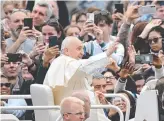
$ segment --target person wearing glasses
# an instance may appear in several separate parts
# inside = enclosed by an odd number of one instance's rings
[[[62,114],[63,121],[84,121],[85,116],[84,105],[84,101],[81,100],[75,97],[68,97],[66,98],[65,98],[61,101],[60,106],[61,107],[60,110],[61,116]]]
[[[0,90],[0,95],[11,95],[11,83],[9,83],[8,78],[2,74],[1,75]],[[2,107],[3,106],[5,107],[14,106],[27,106],[26,101],[23,99],[1,99],[0,103]],[[12,114],[16,116],[17,118],[22,119],[26,111],[27,110],[1,110],[1,113],[4,114]]]
[[[106,88],[107,92],[112,92],[113,94],[115,86],[117,81],[116,77],[116,73],[112,70],[111,69],[107,69],[107,70],[102,72],[102,73],[104,76],[106,83]]]

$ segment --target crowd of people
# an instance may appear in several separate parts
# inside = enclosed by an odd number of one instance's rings
[[[164,33],[164,2],[156,0],[144,1],[117,1],[123,5],[123,13],[121,13],[111,5],[110,10],[108,7],[103,9],[98,7],[97,1],[94,1],[89,7],[89,1],[82,1],[77,8],[72,11],[70,16],[65,1],[47,1],[43,0],[29,1],[4,1],[2,8],[6,16],[1,19],[1,83],[0,95],[30,95],[30,86],[33,84],[42,84],[51,87],[54,97],[54,105],[61,105],[59,120],[68,121],[83,121],[92,118],[90,106],[95,104],[110,105],[114,105],[119,107],[125,116],[127,104],[123,99],[117,98],[105,98],[104,94],[110,94],[115,93],[124,95],[130,101],[130,114],[129,119],[134,119],[137,105],[137,98],[146,91],[151,90],[158,90],[158,95],[159,104],[158,106],[160,121],[164,121]],[[1,113],[6,114],[14,114],[18,119],[35,120],[35,114],[33,110],[2,110]],[[33,106],[32,101],[29,99],[1,99],[1,106]],[[119,115],[114,109],[103,109],[100,113],[109,120],[114,121],[119,121]],[[139,8],[150,5],[155,6],[156,10],[154,14],[139,14]],[[26,18],[32,18],[32,28],[24,25]],[[92,13],[94,21],[89,21],[88,13]],[[99,1],[102,6],[107,2]]]

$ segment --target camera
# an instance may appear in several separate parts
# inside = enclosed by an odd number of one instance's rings
[[[138,64],[152,64],[153,62],[153,55],[151,54],[142,54],[140,55],[136,55],[135,58],[135,63]]]

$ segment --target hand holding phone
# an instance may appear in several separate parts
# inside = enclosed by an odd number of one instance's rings
[[[56,36],[50,36],[49,39],[49,48],[54,46],[58,45],[60,51],[61,47],[61,44],[62,42],[56,38],[58,37]]]
[[[116,13],[117,12],[124,14],[124,8],[123,4],[115,4]]]

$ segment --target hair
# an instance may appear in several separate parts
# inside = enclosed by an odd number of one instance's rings
[[[45,1],[41,1],[37,2],[33,8],[34,9],[37,5],[42,7],[46,7],[47,9],[46,13],[47,17],[47,21],[46,19],[47,22],[51,17],[53,15],[53,11],[52,6]]]
[[[4,1],[3,5],[3,9],[8,5],[13,5],[15,9],[16,7],[17,9],[20,8],[20,1],[11,1],[7,0],[9,1]]]
[[[136,40],[136,39],[142,32],[148,23],[149,22],[144,21],[146,22],[139,22],[136,24],[135,25],[133,28],[131,38],[132,45]]]
[[[79,26],[75,25],[69,25],[65,27],[64,32],[66,34],[68,30],[68,29],[73,28],[78,28],[81,32],[81,28]]]
[[[164,76],[162,77],[158,80],[157,81],[155,89],[158,90],[159,100],[162,101],[162,95],[164,92]]]
[[[87,16],[85,11],[81,11],[83,12],[78,12],[76,16],[76,24],[80,18],[80,17],[84,15],[85,16]]]
[[[61,101],[60,106],[61,107],[60,110],[61,115],[63,115],[65,113],[69,113],[72,109],[72,105],[74,104],[78,104],[84,106],[84,101],[81,100],[75,97],[69,97],[65,98]]]
[[[133,74],[135,75],[131,76],[132,80],[136,82],[136,81],[140,80],[144,80],[144,78],[142,74]]]
[[[112,17],[110,12],[106,11],[104,12],[107,12],[107,14],[106,15],[102,15],[101,12],[103,12],[103,11],[97,11],[100,12],[100,14],[98,14],[94,16],[95,20],[94,23],[97,25],[99,22],[104,21],[105,21],[106,24],[111,25],[113,22]]]
[[[108,69],[102,72],[103,75],[107,72],[113,73],[111,74],[116,77],[117,76],[115,72],[111,69],[108,68]]]
[[[93,75],[93,79],[103,79],[105,77],[100,73],[94,73]]]
[[[96,7],[89,7],[87,10],[88,13],[93,13],[95,11],[100,11],[102,10]]]

